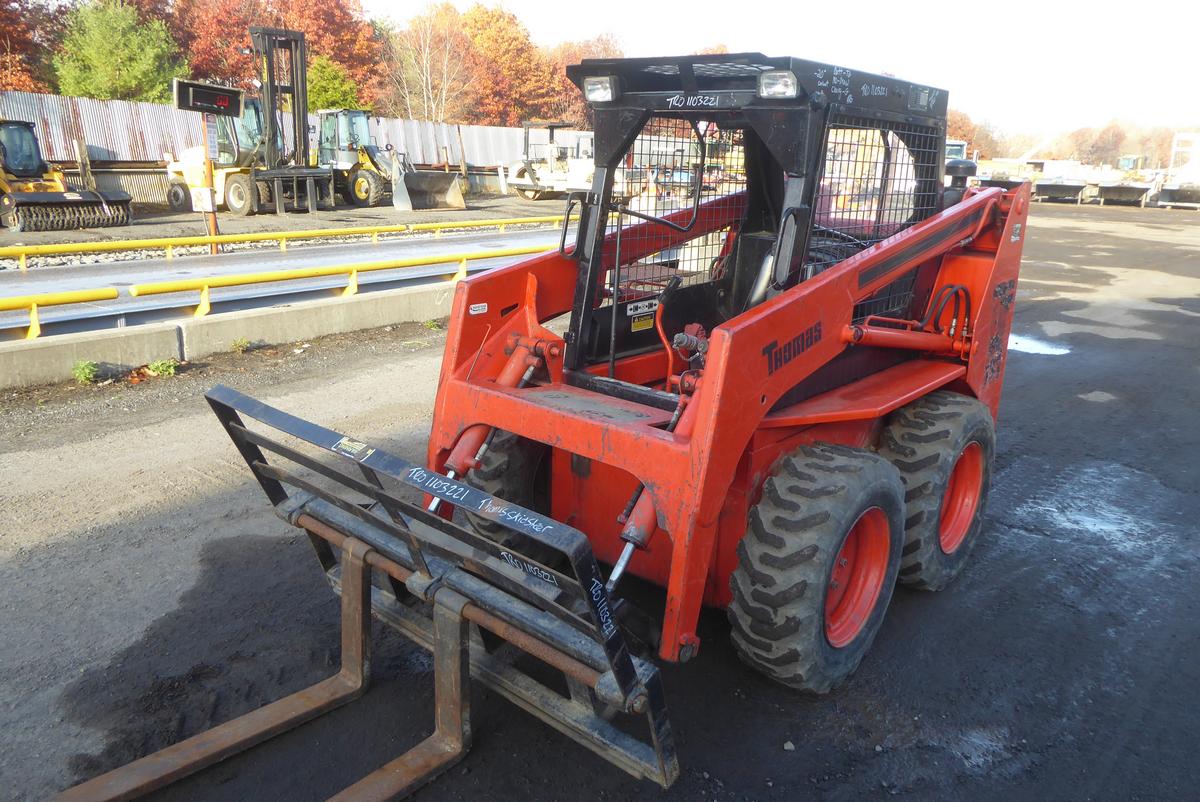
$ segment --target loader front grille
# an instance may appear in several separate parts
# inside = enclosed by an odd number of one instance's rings
[[[742,206],[736,197],[746,189],[745,159],[741,129],[718,129],[714,123],[695,129],[689,121],[666,118],[652,118],[627,152],[616,175],[614,193],[628,199],[620,207],[633,213],[614,213],[607,224],[607,234],[614,239],[620,230],[620,247],[607,262],[602,305],[658,297],[674,277],[679,278],[681,288],[721,279],[731,241],[729,224],[715,231],[707,228],[666,248],[647,253],[648,242],[663,231],[660,227],[643,225],[669,218],[677,224],[688,222],[696,205],[722,213]]]
[[[805,267],[811,276],[936,213],[939,202],[941,148],[939,131],[930,127],[870,120],[843,115],[831,122],[826,142],[826,156],[814,204],[813,228]],[[855,321],[871,315],[902,316],[911,303],[916,271],[911,271],[854,308]]]

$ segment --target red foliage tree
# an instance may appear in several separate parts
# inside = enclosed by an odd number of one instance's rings
[[[553,65],[531,41],[527,30],[515,15],[502,9],[475,5],[463,15],[464,30],[473,45],[469,60],[473,100],[468,117],[469,122],[496,125],[518,125],[522,120],[542,118],[551,111],[556,82]]]
[[[173,17],[169,21],[173,35],[184,53],[194,79],[224,83],[249,89],[252,81],[258,76],[258,66],[253,57],[242,52],[250,46],[248,26],[270,24],[269,12],[264,0],[176,0]]]
[[[996,134],[987,125],[976,123],[965,113],[951,108],[947,115],[947,138],[967,141],[968,159],[978,151],[979,158],[986,159],[998,156],[999,144]]]
[[[33,92],[44,92],[49,90],[39,75],[39,45],[36,39],[35,21],[45,14],[46,9],[38,6],[29,0],[0,0],[0,90],[11,90]]]
[[[296,0],[176,0],[168,21],[173,34],[187,58],[193,77],[247,87],[258,77],[259,66],[252,56],[240,52],[250,46],[247,28],[257,25],[287,28],[304,32],[309,55],[325,55],[346,69],[360,86],[360,98],[368,101],[373,97],[374,77],[379,58],[379,49],[372,26],[362,18],[357,0],[323,0],[319,2]],[[137,0],[150,10],[161,0]]]
[[[381,88],[380,77],[381,44],[372,26],[364,17],[358,0],[271,0],[275,25],[304,33],[309,54],[324,55],[343,67],[359,86],[358,96],[361,102],[369,104],[377,97]]]
[[[579,89],[567,78],[566,67],[589,58],[620,58],[624,53],[613,35],[605,34],[593,39],[583,41],[562,43],[548,52],[546,57],[552,65],[553,87],[547,110],[548,114],[558,120],[562,120],[584,128],[591,126],[590,109]]]

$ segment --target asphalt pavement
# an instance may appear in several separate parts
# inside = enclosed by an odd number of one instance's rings
[[[1034,205],[1030,218],[999,426],[999,442],[983,534],[964,573],[944,592],[897,591],[875,644],[857,673],[827,697],[809,698],[773,684],[738,663],[722,611],[703,613],[700,656],[686,665],[665,667],[664,681],[683,774],[666,792],[631,778],[497,697],[477,688],[473,698],[474,748],[461,764],[415,795],[417,799],[928,800],[1177,800],[1197,798],[1200,764],[1195,758],[1200,707],[1200,506],[1196,404],[1200,385],[1200,214],[1185,211]],[[337,608],[304,538],[276,520],[199,398],[206,385],[227,381],[278,406],[417,460],[423,458],[440,343],[408,347],[413,334],[397,331],[335,345],[290,346],[259,362],[223,358],[178,383],[20,394],[0,403],[0,527],[0,665],[0,771],[6,797],[34,800],[329,676],[337,665]],[[157,800],[320,800],[350,785],[431,732],[432,670],[426,655],[378,627],[371,691],[345,708],[161,792]]]

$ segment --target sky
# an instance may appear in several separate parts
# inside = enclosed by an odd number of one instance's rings
[[[793,56],[871,72],[889,72],[900,78],[949,90],[951,106],[1006,133],[1053,134],[1087,126],[1099,127],[1114,119],[1140,126],[1200,127],[1200,4],[1192,0],[1143,0],[1137,3],[1013,0],[994,4],[907,2],[867,0],[798,3],[625,0],[579,3],[527,0],[484,0],[484,5],[499,5],[520,17],[539,46],[611,33],[622,45],[626,56],[680,55],[723,43],[731,52],[756,51],[771,56]],[[400,23],[426,6],[412,0],[362,0],[367,15],[386,17]],[[453,4],[464,10],[474,2],[457,0]]]

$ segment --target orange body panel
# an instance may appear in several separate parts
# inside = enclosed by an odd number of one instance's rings
[[[429,467],[441,471],[462,434],[477,423],[498,428],[553,446],[550,515],[587,533],[599,560],[614,561],[621,548],[617,518],[639,481],[654,504],[659,526],[646,551],[638,551],[627,570],[667,588],[661,657],[677,661],[682,646],[696,647],[695,627],[702,604],[721,606],[729,601],[728,578],[736,563],[736,544],[744,534],[748,511],[776,460],[806,442],[822,441],[873,447],[884,414],[950,382],[978,396],[997,414],[1029,196],[1027,183],[1005,194],[995,188],[969,192],[965,200],[713,328],[702,382],[689,402],[695,425],[690,435],[663,431],[672,413],[564,384],[561,356],[545,355],[547,377],[523,389],[498,385],[496,378],[509,360],[513,333],[562,346],[564,341],[540,324],[570,310],[576,285],[576,263],[556,252],[473,277],[457,285],[428,455]],[[967,287],[971,301],[969,338],[938,336],[928,342],[942,347],[912,353],[915,358],[786,408],[771,411],[786,393],[853,345],[842,336],[850,325],[853,306],[906,272],[923,265],[937,268],[933,290],[955,283]],[[616,379],[661,387],[668,383],[666,352],[659,350],[617,361]],[[717,231],[730,220],[709,211],[687,235],[645,223],[656,236],[645,253],[624,253],[631,261],[703,230]],[[924,348],[921,331],[906,340],[904,331],[883,328],[881,347]]]

